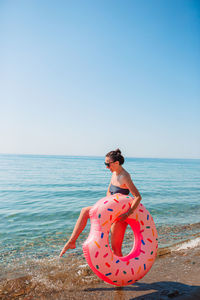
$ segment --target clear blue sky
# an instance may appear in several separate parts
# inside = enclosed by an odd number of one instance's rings
[[[119,146],[125,156],[144,157],[200,158],[200,2],[191,0],[145,1],[141,0],[69,1],[54,1],[26,0],[22,1],[0,0],[0,76],[1,80],[0,97],[0,153],[60,154],[65,155],[102,155]]]

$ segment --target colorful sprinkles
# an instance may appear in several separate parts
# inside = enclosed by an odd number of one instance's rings
[[[115,276],[117,276],[119,272],[119,270],[118,268],[115,274]]]
[[[116,263],[119,263],[120,261],[121,260],[117,260]]]
[[[118,203],[120,202],[116,199],[112,199],[116,202]]]
[[[95,241],[94,242],[98,248],[101,248],[99,244]]]
[[[125,201],[120,204],[122,195],[118,194],[111,198],[113,201],[110,202],[110,198],[108,200],[104,199],[100,204],[107,204],[109,201],[109,206],[101,207],[100,213],[98,213],[96,219],[102,227],[101,227],[97,240],[93,240],[93,245],[95,245],[95,251],[92,256],[95,260],[93,265],[96,270],[96,274],[101,278],[107,282],[119,285],[125,285],[134,283],[143,277],[150,268],[154,261],[155,260],[157,243],[157,233],[151,216],[143,205],[141,203],[138,210],[131,219],[136,223],[136,231],[138,235],[138,248],[136,252],[137,257],[133,257],[128,255],[127,260],[116,257],[113,253],[109,246],[107,237],[110,231],[110,227],[113,221],[115,221],[117,217],[123,213],[126,206],[131,207],[131,202]],[[104,278],[110,276],[109,280]],[[102,252],[103,249],[106,250]]]
[[[104,226],[108,223],[108,220],[106,221],[101,225]]]

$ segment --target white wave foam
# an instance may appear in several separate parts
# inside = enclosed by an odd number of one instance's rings
[[[177,251],[184,250],[197,247],[200,246],[200,237],[197,237],[197,238],[190,240],[184,242],[179,245],[176,246],[173,250],[173,251]]]

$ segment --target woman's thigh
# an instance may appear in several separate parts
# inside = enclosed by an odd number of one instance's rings
[[[81,214],[85,216],[89,217],[89,213],[91,208],[93,207],[91,206],[87,207],[85,207],[81,209]]]

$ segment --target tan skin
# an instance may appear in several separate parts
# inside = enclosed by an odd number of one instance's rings
[[[130,215],[132,214],[139,204],[142,198],[139,192],[132,181],[131,178],[130,174],[119,164],[119,161],[114,162],[113,163],[111,158],[106,156],[105,161],[106,163],[110,163],[110,166],[108,167],[112,173],[112,175],[110,183],[108,188],[107,195],[108,197],[110,194],[109,190],[111,184],[118,186],[122,188],[129,189],[129,190],[134,197],[134,200],[132,201],[130,209],[125,213],[121,215],[118,217],[118,221],[113,223],[111,227],[111,243],[114,254],[118,256],[122,256],[122,252],[121,249],[125,232],[127,227],[127,222],[125,222],[126,218]]]
[[[111,184],[118,186],[122,188],[128,189],[134,197],[134,200],[132,201],[130,209],[125,213],[118,217],[118,221],[113,223],[111,227],[111,244],[114,254],[118,256],[122,256],[122,252],[121,249],[124,236],[127,225],[125,221],[128,216],[132,214],[139,204],[142,198],[139,192],[135,186],[132,181],[129,173],[120,165],[118,161],[113,162],[112,158],[105,156],[105,162],[110,164],[108,168],[112,173],[111,181],[108,188],[107,195],[108,197],[110,194],[109,190]],[[82,209],[79,217],[70,238],[63,248],[60,254],[60,258],[68,249],[72,249],[76,248],[76,241],[78,237],[85,227],[87,223],[89,216],[89,212],[92,206],[90,206]]]

